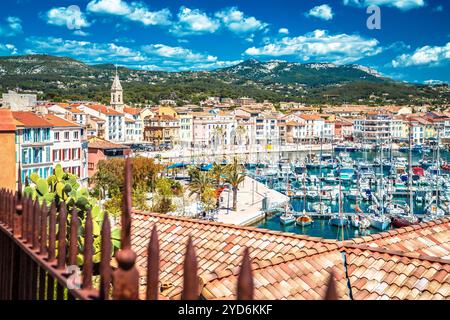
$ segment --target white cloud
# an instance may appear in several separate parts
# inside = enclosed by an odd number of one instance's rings
[[[198,53],[194,53],[192,50],[181,47],[175,47],[169,46],[162,44],[150,44],[152,45],[147,45],[143,47],[144,52],[149,54],[171,59],[178,60],[193,62],[213,62],[217,61],[217,57],[210,55]]]
[[[131,11],[129,5],[125,2],[121,0],[93,0],[88,3],[87,7],[87,11],[98,13],[110,14],[115,15],[128,15]]]
[[[208,16],[206,13],[198,9],[192,9],[185,7],[181,7],[177,15],[178,20],[172,27],[170,31],[175,35],[179,36],[188,35],[202,34],[209,33],[213,33],[218,30],[220,26],[220,22],[217,20]]]
[[[360,7],[367,7],[371,5],[385,6],[390,7],[394,7],[404,11],[416,8],[424,7],[426,4],[424,0],[343,0],[344,5],[350,5]]]
[[[70,6],[68,7],[60,7],[51,9],[45,14],[44,18],[48,24],[59,26],[65,26],[71,30],[77,30],[85,27],[89,27],[90,25],[85,15],[78,6]]]
[[[235,61],[221,61],[215,56],[205,53],[194,52],[193,50],[177,46],[170,46],[162,44],[151,44],[140,47],[128,47],[112,43],[98,43],[86,41],[68,40],[60,38],[50,37],[30,37],[25,40],[31,49],[23,51],[28,54],[34,54],[41,53],[72,57],[91,64],[106,63],[115,63],[132,68],[151,70],[182,71],[183,70],[204,70],[228,66],[240,63]],[[0,45],[0,53],[7,50],[5,47]],[[11,54],[9,49],[6,53]]]
[[[89,36],[90,34],[90,33],[80,30],[76,30],[72,33],[75,35],[85,37],[85,36]]]
[[[4,36],[8,37],[10,36],[14,36],[23,32],[22,27],[22,22],[20,18],[12,16],[10,16],[6,18],[6,25],[2,26],[1,24],[0,27],[0,36]]]
[[[450,60],[450,41],[444,46],[426,46],[416,49],[413,53],[409,54],[403,54],[395,58],[392,62],[392,66],[396,68],[399,67],[422,66],[434,66],[439,65],[444,62]]]
[[[138,2],[133,2],[130,4],[121,0],[91,0],[86,7],[87,11],[94,13],[114,15],[121,16],[125,19],[133,21],[140,22],[145,25],[167,25],[171,24],[171,14],[168,9],[164,9],[157,11],[150,11],[144,3]]]
[[[68,40],[60,38],[50,37],[30,37],[25,40],[32,46],[33,53],[44,53],[69,56],[80,59],[86,62],[91,63],[101,61],[108,61],[112,62],[116,61],[123,63],[141,61],[145,60],[144,56],[139,52],[127,47],[117,45],[113,43],[97,43],[86,41]]]
[[[12,44],[1,44],[0,42],[0,55],[14,55],[18,53],[18,51],[16,47]]]
[[[265,29],[269,24],[262,22],[258,20],[254,17],[249,17],[235,7],[231,7],[220,11],[215,14],[216,17],[220,19],[224,26],[231,31],[238,34],[247,33],[251,33]]]
[[[372,56],[382,52],[377,39],[367,39],[357,35],[340,34],[330,35],[326,30],[316,30],[301,36],[293,37],[284,37],[281,39],[276,39],[262,47],[250,47],[244,53],[251,56],[270,56],[274,57],[283,56],[293,56],[305,61],[315,60],[316,61],[323,61],[339,63],[350,63],[361,59],[368,56]]]
[[[278,33],[283,34],[287,34],[285,35],[289,34],[289,30],[286,28],[280,28],[278,31]]]
[[[306,16],[310,16],[325,20],[330,20],[332,19],[334,14],[333,13],[332,9],[329,5],[325,4],[321,5],[320,5],[313,8],[308,12],[307,11]]]

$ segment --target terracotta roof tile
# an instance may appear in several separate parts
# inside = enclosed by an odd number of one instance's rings
[[[48,114],[46,115],[42,115],[41,118],[42,118],[51,124],[52,126],[57,127],[82,127],[76,123],[68,121],[53,114]]]
[[[416,258],[410,258],[406,256],[396,256],[395,254],[383,253],[376,251],[372,251],[368,247],[366,253],[356,250],[347,248],[346,251],[347,270],[354,299],[365,299],[374,298],[377,294],[379,298],[388,299],[419,299],[422,291],[427,290],[430,294],[429,299],[442,297],[446,299],[450,298],[450,290],[445,290],[450,284],[450,280],[448,274],[445,269],[450,263],[443,260],[440,262],[432,262],[428,260],[420,260]],[[368,256],[372,257],[361,262],[361,257],[367,257]],[[360,266],[356,268],[352,266]]]
[[[182,281],[182,263],[188,234],[192,235],[197,255],[203,297],[207,299],[228,299],[235,298],[236,283],[244,248],[249,246],[254,278],[256,299],[321,299],[324,295],[329,274],[332,269],[335,273],[337,290],[341,299],[349,299],[348,281],[352,289],[353,299],[449,299],[449,283],[450,261],[444,260],[450,248],[448,243],[449,219],[444,219],[432,224],[421,224],[419,228],[404,228],[374,236],[369,236],[344,242],[339,242],[261,229],[235,226],[156,214],[135,213],[133,223],[133,233],[132,245],[138,256],[137,263],[140,270],[146,269],[146,246],[150,234],[149,230],[154,223],[158,225],[161,252],[161,283],[171,287],[162,293],[171,299],[180,297]]]
[[[22,111],[18,111],[16,112],[12,112],[12,114],[13,118],[19,123],[15,123],[19,126],[21,125],[25,127],[42,127],[46,128],[53,127],[53,125],[49,122],[33,113],[34,112]]]

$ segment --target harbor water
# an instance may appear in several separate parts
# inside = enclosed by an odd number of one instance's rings
[[[295,224],[287,225],[280,223],[280,213],[271,216],[253,225],[255,227],[307,235],[315,237],[321,237],[329,239],[344,240],[375,233],[381,232],[372,228],[361,230],[353,227],[349,224],[343,228],[330,225],[328,219],[324,217],[314,217],[314,221],[310,226],[300,227]],[[355,188],[356,181],[340,185],[342,195],[340,199],[320,201],[330,207],[332,213],[344,212],[349,213],[366,213],[373,202],[357,198],[344,196],[351,188]],[[300,180],[295,172],[286,173],[285,178],[282,173],[276,176],[260,177],[264,173],[264,169],[254,168],[247,168],[250,175],[272,188],[284,193],[296,188],[292,187],[292,181]],[[313,153],[317,157],[326,153],[334,157],[339,156],[340,152],[325,151],[321,152],[306,152],[281,152],[277,154],[258,154],[251,160],[260,163],[276,163],[283,161],[290,164],[300,161]],[[313,206],[318,203],[318,199],[312,200],[302,196],[292,196],[290,201],[289,210],[296,212],[314,212]],[[413,204],[413,213],[417,215],[423,215],[427,207],[425,201],[414,198],[412,202],[407,191],[403,194],[395,194],[392,201],[398,203]],[[347,153],[356,164],[361,163],[373,164],[376,158],[380,159],[380,151],[357,151]],[[436,150],[427,152],[412,152],[412,167],[419,166],[427,159],[431,164],[437,159]],[[336,169],[320,167],[307,168],[307,176],[325,177],[328,173],[335,174]],[[402,152],[395,150],[385,150],[382,158],[390,161],[400,158],[408,158],[408,152]],[[450,152],[442,149],[439,156],[441,163],[450,161]],[[321,188],[328,186],[339,188],[335,183],[329,184],[325,181],[319,182],[315,180],[315,184],[308,185],[308,187],[316,187],[319,183]],[[373,170],[377,176],[381,176],[381,166],[372,166]],[[382,176],[387,177],[393,174],[384,168]],[[301,187],[297,181],[297,190],[301,190],[305,185],[300,181]],[[373,181],[373,190],[377,189],[377,181]],[[448,180],[448,174],[444,174],[444,179]]]

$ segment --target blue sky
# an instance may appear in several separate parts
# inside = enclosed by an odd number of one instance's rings
[[[0,55],[10,55],[40,53],[72,57],[91,64],[106,63],[115,63],[133,68],[174,71],[181,70],[206,70],[232,65],[252,57],[263,61],[276,59],[300,62],[331,62],[339,64],[354,63],[371,67],[392,78],[412,82],[442,81],[450,82],[450,2],[434,0],[255,0],[236,1],[214,0],[191,0],[187,1],[163,0],[2,0],[0,14]],[[370,29],[365,25],[369,15],[365,12],[369,5],[379,5],[381,16],[381,29]]]

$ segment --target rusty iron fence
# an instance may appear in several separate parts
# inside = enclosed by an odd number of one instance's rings
[[[19,169],[18,190],[14,192],[10,190],[0,189],[0,300],[109,300],[133,300],[140,299],[155,300],[163,298],[160,294],[159,271],[160,267],[157,225],[153,226],[148,247],[148,255],[145,294],[140,295],[139,280],[140,275],[135,265],[136,255],[131,246],[132,199],[131,180],[131,158],[125,160],[125,182],[123,194],[123,208],[121,218],[121,246],[115,257],[117,264],[113,269],[111,254],[112,248],[110,222],[106,213],[101,228],[101,260],[93,283],[94,272],[93,251],[93,229],[91,211],[87,212],[83,238],[83,252],[79,252],[77,235],[78,223],[76,208],[72,210],[70,225],[67,223],[68,211],[63,201],[58,209],[55,202],[48,208],[44,200],[41,206],[37,199],[33,200],[23,195]],[[182,300],[195,300],[200,298],[197,262],[193,240],[189,238],[184,259]],[[252,300],[254,296],[254,289],[249,250],[246,248],[244,253],[236,289],[238,300]],[[76,265],[78,253],[85,255],[81,273],[81,283],[74,283],[67,266]],[[337,299],[333,272],[329,279],[328,288],[324,299],[333,300]]]

